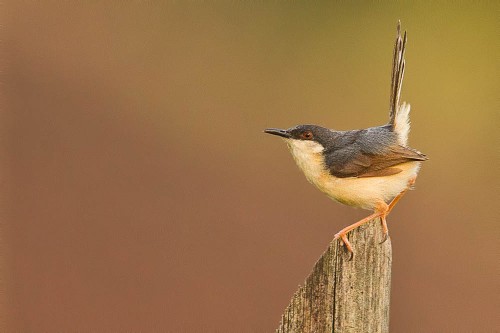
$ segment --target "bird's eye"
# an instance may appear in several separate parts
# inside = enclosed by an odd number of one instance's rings
[[[301,138],[307,140],[311,140],[313,137],[313,135],[311,131],[306,131],[300,134]]]

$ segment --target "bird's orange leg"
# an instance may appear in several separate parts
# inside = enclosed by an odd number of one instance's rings
[[[386,216],[390,213],[394,207],[406,192],[415,184],[416,178],[412,178],[408,183],[408,185],[406,189],[405,189],[401,192],[392,200],[388,206],[388,210],[387,211]],[[382,243],[386,241],[388,237],[388,230],[387,223],[385,217],[385,216],[381,217],[381,218],[384,235],[384,237],[381,243]]]
[[[408,183],[408,185],[406,189],[405,189],[394,198],[389,205],[389,208],[388,213],[390,213],[390,212],[401,198],[409,189],[411,189],[414,184],[415,184],[416,178],[412,178]]]
[[[407,188],[400,193],[393,199],[389,205],[384,202],[380,202],[375,209],[374,213],[363,219],[341,230],[335,235],[334,239],[341,239],[343,243],[351,254],[350,260],[352,259],[354,254],[352,246],[347,238],[347,233],[360,226],[370,221],[375,218],[380,217],[384,234],[384,238],[381,243],[385,242],[388,237],[388,228],[386,220],[386,217],[390,212],[405,193],[414,185],[416,178],[412,178],[408,183]]]
[[[388,205],[383,202],[380,202],[375,209],[374,213],[363,219],[353,224],[346,227],[341,230],[335,235],[334,239],[341,239],[343,243],[351,254],[350,261],[353,257],[354,253],[352,246],[346,237],[347,233],[360,226],[378,217],[382,219],[383,226],[387,229],[387,225],[385,222],[385,217],[387,214],[388,209]]]

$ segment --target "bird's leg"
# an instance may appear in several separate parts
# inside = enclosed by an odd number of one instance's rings
[[[387,240],[388,236],[388,229],[386,219],[385,217],[391,212],[394,207],[405,193],[415,184],[416,178],[413,178],[409,180],[407,188],[406,188],[401,192],[392,200],[388,206],[388,208],[387,212],[385,216],[381,216],[382,225],[384,234],[384,237],[381,243],[385,242]]]
[[[385,242],[388,237],[388,228],[386,220],[386,217],[390,212],[405,193],[414,185],[416,178],[412,178],[408,183],[408,186],[393,199],[389,205],[384,202],[379,202],[375,208],[374,213],[363,219],[341,230],[335,235],[334,239],[341,239],[343,243],[351,254],[350,260],[352,259],[354,254],[352,246],[347,238],[347,233],[360,226],[370,221],[375,218],[380,217],[382,225],[384,237],[381,243]]]
[[[381,242],[378,244],[381,244],[385,242],[388,238],[389,233],[387,224],[386,220],[386,216],[387,216],[389,212],[389,207],[387,211],[384,215],[381,215],[381,220],[383,231],[383,238]]]
[[[382,221],[383,227],[387,228],[385,221],[385,216],[387,215],[388,205],[383,202],[380,202],[375,209],[374,213],[361,220],[346,227],[339,231],[334,237],[334,239],[341,239],[343,243],[351,254],[350,261],[353,257],[354,253],[352,246],[346,237],[347,233],[360,226],[374,219],[374,218],[381,217]]]
[[[408,183],[408,186],[393,199],[389,205],[388,213],[390,213],[394,207],[404,194],[410,189],[411,189],[414,184],[415,184],[416,178],[412,178]]]

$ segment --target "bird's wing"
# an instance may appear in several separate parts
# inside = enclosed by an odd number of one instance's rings
[[[399,108],[399,104],[404,74],[405,66],[405,61],[404,57],[407,39],[406,30],[403,37],[401,35],[401,24],[398,20],[397,31],[397,35],[395,43],[393,56],[392,75],[391,89],[390,102],[390,119],[389,123],[395,128],[396,116]]]
[[[391,147],[382,153],[370,153],[359,151],[355,154],[349,153],[350,158],[344,159],[340,158],[341,162],[334,163],[330,168],[330,173],[334,176],[339,178],[354,177],[376,177],[389,176],[403,171],[396,166],[404,163],[414,161],[423,161],[427,159],[425,155],[413,149],[398,145]]]

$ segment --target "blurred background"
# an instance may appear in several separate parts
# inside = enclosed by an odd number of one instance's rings
[[[183,2],[179,1],[37,2],[8,1],[2,5],[2,58],[1,167],[2,198],[1,255],[3,332],[273,332],[298,285],[302,283],[339,229],[369,214],[333,202],[309,184],[294,163],[283,141],[261,133],[265,127],[289,127],[305,122],[343,130],[386,124],[388,117],[390,70],[397,18],[408,31],[407,64],[402,99],[412,103],[411,146],[429,155],[413,192],[407,194],[388,219],[394,252],[391,318],[391,332],[494,332],[499,326],[498,139],[498,4],[492,1],[450,4],[368,4],[340,2]]]

